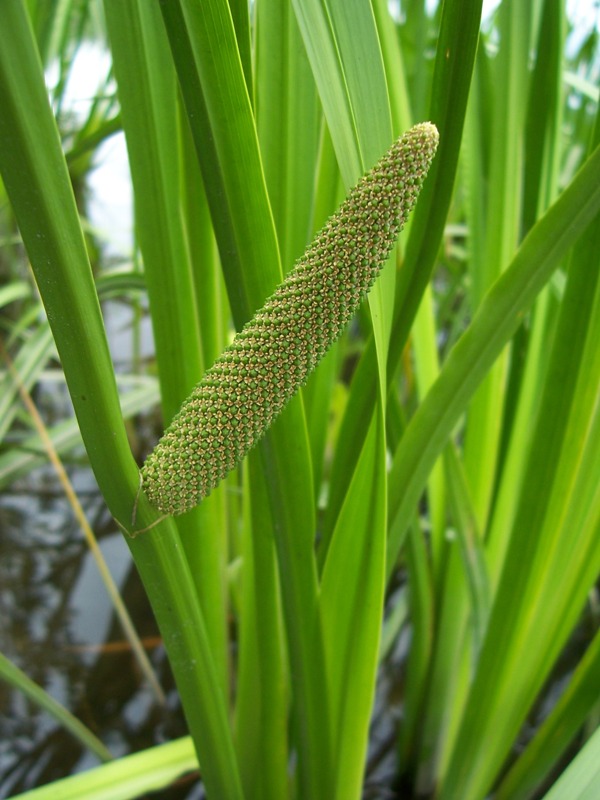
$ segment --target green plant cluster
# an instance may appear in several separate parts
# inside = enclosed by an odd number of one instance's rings
[[[162,511],[176,516],[193,508],[216,487],[266,432],[273,421],[338,337],[375,281],[415,203],[437,148],[438,130],[430,122],[416,125],[400,138],[354,188],[337,212],[331,217],[287,277],[206,374],[183,405],[142,468],[143,489],[153,504]]]
[[[36,788],[23,798],[135,797],[164,790],[179,774],[198,781],[209,800],[347,800],[391,794],[435,800],[555,800],[600,797],[600,639],[596,598],[600,564],[600,48],[595,26],[581,39],[568,0],[502,0],[490,15],[481,0],[402,3],[402,15],[386,0],[168,0],[62,0],[1,0],[0,46],[0,308],[5,347],[19,379],[0,365],[0,490],[37,491],[34,470],[52,455],[79,464],[83,445],[109,513],[123,530],[163,640],[191,738],[115,759],[113,763]],[[116,265],[98,246],[74,188],[102,158],[99,144],[124,131],[134,197],[135,248]],[[77,70],[86,14],[111,59],[84,123],[65,130],[66,88]],[[102,760],[115,734],[95,717],[93,734],[54,700],[0,653],[0,675],[52,715]],[[43,399],[49,380],[68,391],[75,415],[34,432],[32,410],[24,414],[17,384]],[[10,797],[60,770],[35,740],[34,750],[46,767],[8,776]],[[4,570],[17,587],[39,572],[11,554],[11,531],[2,536]],[[118,334],[130,337],[132,358],[114,363],[114,299],[131,320]],[[141,470],[148,414],[172,426]],[[381,271],[435,148],[436,126],[440,141],[406,233]],[[380,272],[356,321],[314,369]],[[15,596],[5,612],[7,640],[23,617]],[[36,529],[1,498],[2,521]],[[402,131],[411,129],[375,170],[352,188]],[[38,654],[37,626],[30,641],[18,630],[18,645]],[[48,101],[47,77],[58,63],[61,76]],[[55,672],[46,665],[39,683],[54,686]],[[547,792],[562,766],[577,752],[569,768]],[[150,323],[155,353],[145,346]]]

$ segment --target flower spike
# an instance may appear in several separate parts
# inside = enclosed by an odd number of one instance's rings
[[[375,281],[411,211],[434,156],[438,142],[438,131],[432,123],[417,124],[396,141],[375,167],[361,179],[276,290],[210,368],[182,406],[142,468],[143,489],[153,505],[166,514],[179,515],[195,507],[237,465],[266,432],[273,421],[342,332]]]

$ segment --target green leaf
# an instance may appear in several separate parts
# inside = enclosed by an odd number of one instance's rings
[[[285,649],[285,640],[275,546],[267,491],[261,469],[261,461],[257,452],[249,456],[249,471],[253,475],[250,513],[244,521],[242,588],[242,600],[239,611],[240,640],[235,729],[240,772],[246,796],[277,800],[286,796],[288,783],[288,751],[289,745],[288,724],[288,707],[290,691]]]
[[[503,43],[496,61],[493,89],[496,93],[490,150],[490,185],[487,214],[484,258],[471,273],[473,309],[477,308],[485,294],[510,261],[517,246],[520,234],[520,192],[525,114],[525,95],[529,82],[530,29],[532,25],[533,5],[511,0],[504,0],[500,9],[500,33]],[[482,382],[470,403],[465,434],[465,470],[469,484],[476,519],[482,530],[486,525],[493,492],[500,441],[507,372],[508,353],[501,355]]]
[[[545,794],[543,800],[562,800],[567,797],[571,800],[595,800],[600,792],[600,730],[599,728],[582,750],[576,757],[549,792]]]
[[[159,9],[153,4],[131,0],[124,2],[105,0],[104,5],[135,197],[135,221],[144,263],[144,272],[152,314],[152,321],[161,388],[162,406],[166,422],[170,420],[199,378],[201,360],[199,334],[191,271],[180,210],[181,185],[176,102],[176,77]]]
[[[265,0],[257,5],[256,81],[257,113],[257,127],[267,187],[277,232],[284,275],[303,253],[311,239],[311,215],[315,188],[314,181],[322,116],[318,103],[315,84],[291,5],[274,0]]]
[[[527,800],[549,775],[574,739],[597,701],[599,692],[600,658],[600,633],[596,633],[584,656],[578,665],[567,686],[548,716],[536,731],[534,736],[502,781],[496,792],[497,800]]]
[[[132,800],[147,792],[159,791],[165,789],[186,773],[197,769],[198,765],[191,739],[187,737],[136,754],[124,757],[96,769],[51,783],[38,789],[26,792],[15,797],[19,800],[79,800],[84,797],[88,800]]]
[[[135,196],[135,219],[144,265],[144,275],[148,291],[161,390],[163,417],[168,423],[201,376],[202,358],[195,284],[186,236],[185,218],[181,211],[184,179],[182,172],[182,147],[177,146],[180,137],[175,72],[159,6],[135,0],[119,1],[105,0],[105,10]],[[222,523],[222,510],[217,497],[178,525],[195,580],[224,697],[227,693],[229,684],[225,610],[222,601],[225,590],[225,558],[226,540]],[[197,535],[198,528],[212,532],[201,545]],[[186,181],[196,174],[187,169]],[[204,268],[209,273],[212,265],[209,261]]]
[[[223,0],[209,0],[200,4],[187,0],[169,0],[160,4],[203,177],[235,324],[239,330],[281,280],[281,269],[273,219],[266,191],[254,117],[244,76],[229,5]]]
[[[343,180],[348,191],[392,143],[391,122],[386,82],[378,36],[371,5],[354,0],[347,2],[332,0],[324,4],[316,0],[294,0],[294,7],[329,129]],[[376,341],[381,385],[385,385],[385,366],[391,325],[392,303],[395,273],[390,262],[379,278],[369,297],[374,336]]]
[[[382,423],[379,415],[373,421],[356,469],[329,548],[321,583],[320,606],[322,614],[330,692],[329,697],[334,725],[335,779],[335,796],[341,798],[360,798],[367,748],[369,724],[374,697],[383,604],[385,572],[385,482],[378,453],[380,435],[377,429]]]

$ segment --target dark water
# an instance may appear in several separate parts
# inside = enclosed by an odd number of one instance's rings
[[[0,496],[0,649],[12,661],[88,726],[117,758],[186,735],[186,728],[162,643],[147,600],[125,544],[99,497],[91,471],[84,466],[71,467],[71,477],[112,573],[166,695],[166,704],[161,706],[141,676],[86,545],[51,467],[40,468]],[[97,765],[99,761],[48,715],[6,684],[0,683],[0,797],[4,798]],[[174,799],[199,796],[191,781],[159,796]]]

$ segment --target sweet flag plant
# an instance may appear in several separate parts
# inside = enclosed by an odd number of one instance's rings
[[[376,166],[365,175],[319,233],[287,277],[206,374],[183,405],[142,469],[143,487],[151,502],[164,513],[179,515],[196,506],[230,472],[265,433],[273,421],[341,333],[375,281],[415,203],[437,148],[438,130],[430,122],[416,125],[392,145]]]
[[[595,593],[600,573],[600,123],[594,34],[571,45],[566,0],[502,0],[493,16],[482,16],[482,0],[409,3],[399,16],[386,0],[253,0],[114,0],[50,3],[39,0],[1,0],[0,47],[0,227],[3,232],[1,301],[6,348],[24,385],[43,395],[48,372],[68,390],[76,418],[62,420],[49,431],[61,458],[79,466],[83,444],[103,500],[121,531],[151,603],[191,738],[116,758],[114,762],[35,789],[35,798],[136,796],[159,792],[184,772],[210,800],[348,800],[388,794],[444,800],[528,800],[542,794],[576,750],[579,767],[546,798],[600,796],[598,717],[600,646]],[[125,135],[134,199],[136,243],[117,266],[92,246],[73,189],[103,157],[98,146],[119,130]],[[44,449],[6,371],[0,375],[0,491],[45,462]],[[66,114],[65,96],[88,15],[110,59],[110,80],[99,85],[86,122]],[[108,334],[114,296],[130,311],[133,355],[115,365]],[[64,715],[61,723],[104,758],[112,726],[84,738]],[[0,675],[32,697],[31,685],[0,656]],[[338,338],[379,274],[359,326]],[[164,434],[153,453],[144,432],[150,415]],[[408,232],[393,259],[387,258],[420,190]],[[149,323],[155,350],[147,362],[140,349]],[[53,89],[44,80],[58,62],[60,78]]]

